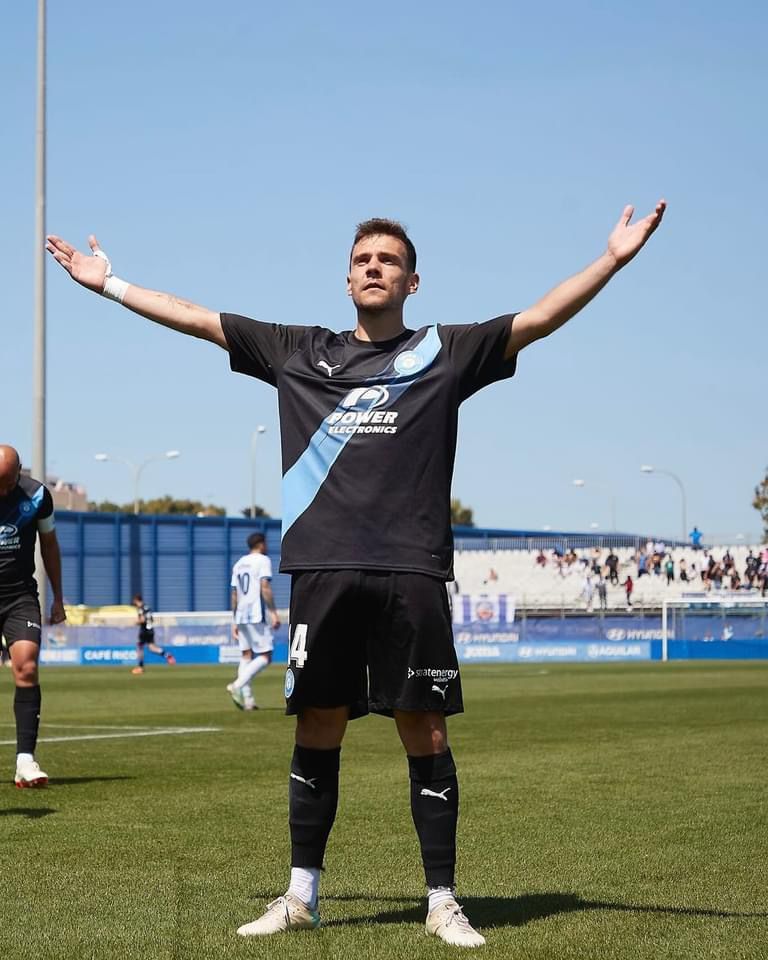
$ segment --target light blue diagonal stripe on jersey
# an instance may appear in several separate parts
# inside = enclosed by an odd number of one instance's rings
[[[351,413],[364,412],[368,409],[365,405],[344,407],[340,403],[330,415],[326,416],[311,438],[306,449],[283,477],[282,490],[283,508],[282,537],[313,502],[334,464],[354,433],[342,434],[332,434],[328,432],[328,420],[336,413]],[[422,362],[415,372],[408,374],[395,373],[392,360],[382,373],[367,379],[363,383],[382,383],[387,385],[389,396],[387,404],[376,409],[385,409],[395,401],[427,371],[442,348],[436,326],[432,326],[419,344],[409,351],[417,355]]]
[[[19,529],[26,525],[35,518],[42,504],[45,489],[41,486],[32,497],[23,500],[19,506],[19,510],[18,517],[13,522]],[[26,505],[27,509],[24,509]]]

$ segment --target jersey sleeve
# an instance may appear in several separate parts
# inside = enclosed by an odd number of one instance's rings
[[[274,386],[277,381],[277,372],[297,349],[310,327],[266,323],[235,314],[221,313],[221,322],[230,358],[230,366],[233,371],[252,376]]]
[[[42,486],[43,494],[41,505],[37,513],[37,530],[41,533],[49,533],[55,528],[54,509],[53,499],[51,494],[47,487]]]
[[[268,556],[264,555],[263,558],[262,571],[261,575],[262,579],[267,579],[271,580],[272,576],[272,564],[271,560]]]
[[[504,358],[514,314],[505,314],[482,323],[459,325],[440,325],[440,334],[458,378],[460,401],[464,400],[487,385],[513,376],[516,370],[517,354],[508,360]]]

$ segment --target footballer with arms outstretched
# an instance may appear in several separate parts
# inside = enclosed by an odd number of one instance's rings
[[[448,742],[446,717],[464,709],[444,582],[452,577],[452,542],[449,501],[460,403],[485,386],[513,375],[520,350],[550,334],[579,312],[638,252],[662,220],[666,204],[660,200],[652,213],[632,224],[633,207],[625,208],[600,257],[524,311],[479,323],[405,328],[403,304],[419,287],[415,248],[400,223],[376,218],[358,225],[349,259],[347,289],[356,309],[356,329],[339,333],[312,324],[284,326],[213,311],[168,294],[144,289],[116,277],[93,235],[88,256],[57,236],[49,236],[46,248],[75,281],[160,324],[215,343],[228,352],[232,369],[274,385],[278,390],[283,466],[283,533],[281,570],[292,573],[289,660],[285,685],[287,712],[296,716],[296,736],[289,781],[289,816],[292,856],[289,890],[237,933],[254,936],[319,926],[318,881],[337,806],[340,750],[348,721],[371,712],[393,717],[407,756],[412,812],[421,850],[428,892],[426,931],[453,945],[476,948],[485,942],[455,900],[456,829],[459,806],[457,772]]]

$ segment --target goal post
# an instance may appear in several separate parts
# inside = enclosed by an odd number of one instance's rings
[[[670,641],[689,643],[743,645],[748,657],[768,657],[768,598],[754,595],[744,596],[733,594],[705,595],[684,595],[674,599],[665,599],[662,604],[661,645],[661,660],[666,661],[670,658]]]

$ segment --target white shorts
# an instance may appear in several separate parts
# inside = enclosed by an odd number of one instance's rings
[[[244,651],[250,650],[256,653],[273,652],[273,631],[266,623],[259,623],[247,623],[237,624],[239,650]]]

